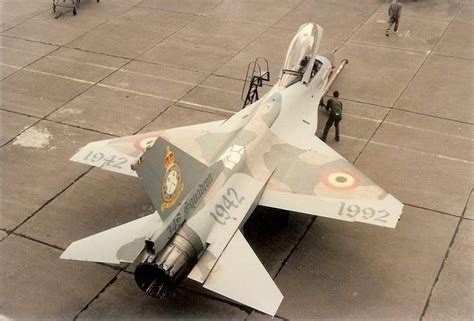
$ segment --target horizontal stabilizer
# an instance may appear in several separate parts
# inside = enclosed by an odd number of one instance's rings
[[[70,160],[81,163],[97,167],[110,171],[132,176],[137,176],[134,170],[131,169],[131,165],[135,163],[138,158],[147,148],[152,146],[157,138],[161,137],[166,140],[184,150],[200,161],[206,164],[206,160],[201,157],[201,150],[194,142],[198,137],[202,136],[211,131],[219,130],[223,121],[216,121],[205,123],[140,134],[135,135],[92,142],[81,148]],[[218,150],[219,146],[214,144],[206,144],[207,148],[212,151]]]
[[[203,286],[212,291],[272,316],[275,315],[283,299],[282,294],[239,230],[237,231],[216,264]]]
[[[144,217],[88,237],[82,239],[74,242],[62,253],[61,259],[66,259],[117,264],[124,262],[127,263],[132,263],[144,248],[144,242],[146,237],[150,235],[159,228],[162,223],[158,214],[154,213]]]

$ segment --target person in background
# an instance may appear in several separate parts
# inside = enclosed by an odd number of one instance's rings
[[[386,35],[388,38],[392,25],[394,25],[394,32],[398,32],[398,29],[400,17],[401,13],[402,5],[395,0],[393,0],[389,7],[388,11],[389,17],[388,26],[386,30]]]

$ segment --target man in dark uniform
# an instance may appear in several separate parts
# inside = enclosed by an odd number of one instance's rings
[[[389,36],[389,32],[393,24],[394,24],[394,32],[398,32],[399,18],[400,20],[401,10],[402,5],[395,0],[393,0],[388,9],[389,17],[388,26],[386,30],[386,34],[387,38]]]
[[[342,112],[343,106],[339,99],[338,100],[339,94],[338,90],[333,92],[333,97],[328,100],[326,105],[323,105],[329,113],[329,117],[326,123],[323,134],[321,140],[325,142],[330,128],[334,123],[336,133],[335,138],[336,141],[339,141],[339,123],[342,119]]]

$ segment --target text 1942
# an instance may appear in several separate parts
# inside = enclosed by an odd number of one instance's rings
[[[237,192],[236,192],[234,188],[227,188],[226,194],[222,195],[221,202],[217,203],[214,210],[209,213],[219,224],[225,225],[227,220],[232,218],[229,212],[231,210],[234,208],[239,208],[241,203],[246,199],[242,196],[239,196]]]
[[[118,169],[122,169],[124,164],[128,161],[125,157],[118,157],[115,155],[108,156],[101,152],[97,152],[91,151],[82,159],[85,161],[94,163],[103,162],[102,166],[106,166],[113,167]]]

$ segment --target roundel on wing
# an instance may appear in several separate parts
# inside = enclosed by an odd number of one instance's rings
[[[157,136],[146,136],[148,137],[143,137],[135,141],[134,144],[135,149],[136,149],[141,152],[145,151],[145,149],[153,144],[153,143],[157,138]]]
[[[323,176],[323,181],[325,185],[331,188],[335,189],[346,190],[353,189],[359,186],[360,182],[360,178],[356,175],[348,171],[330,171]]]

